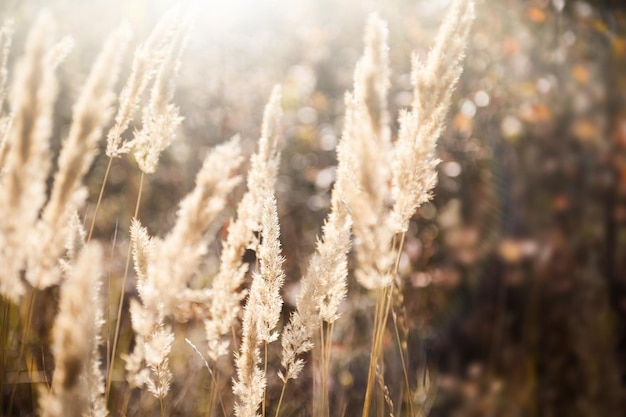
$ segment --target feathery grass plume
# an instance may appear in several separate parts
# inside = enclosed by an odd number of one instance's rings
[[[127,379],[132,388],[146,386],[155,397],[161,400],[167,395],[172,378],[169,368],[169,355],[174,336],[170,329],[163,325],[165,315],[161,313],[158,301],[158,294],[154,294],[154,288],[149,285],[149,266],[154,256],[154,248],[157,244],[149,236],[138,220],[133,220],[131,227],[131,241],[138,279],[137,287],[141,302],[131,299],[130,310],[132,326],[135,333],[135,346],[132,354],[123,356],[126,363]]]
[[[108,131],[106,155],[111,158],[120,156],[130,150],[127,143],[122,143],[122,137],[132,120],[142,94],[154,75],[155,69],[163,54],[163,49],[171,35],[171,32],[175,26],[179,15],[178,9],[174,8],[165,15],[154,28],[146,41],[135,50],[130,74],[120,94],[118,111],[115,117],[115,125]]]
[[[339,305],[346,295],[348,270],[347,257],[351,247],[351,237],[352,217],[344,199],[354,195],[358,187],[358,181],[354,169],[355,164],[353,152],[346,144],[346,137],[342,136],[338,148],[338,163],[335,182],[331,193],[331,210],[322,229],[322,239],[317,241],[316,250],[310,261],[306,272],[301,281],[301,286],[296,302],[296,310],[291,316],[281,335],[282,355],[281,364],[285,370],[277,373],[284,384],[281,401],[288,379],[297,379],[304,366],[304,360],[299,356],[313,349],[313,338],[324,322],[331,324],[339,318],[338,309]]]
[[[143,285],[147,279],[149,263],[154,250],[154,244],[146,229],[141,226],[141,221],[132,218],[130,231],[132,251],[134,266],[137,278],[137,286],[140,294],[142,293]]]
[[[64,142],[59,158],[59,168],[55,178],[50,197],[36,226],[38,238],[34,243],[38,249],[33,248],[29,253],[27,278],[39,288],[44,288],[59,282],[61,275],[58,260],[63,255],[65,242],[68,238],[69,231],[67,227],[69,218],[74,211],[82,207],[87,195],[87,190],[82,185],[82,181],[93,161],[96,154],[103,127],[109,120],[112,111],[111,106],[115,96],[113,90],[119,71],[124,51],[130,35],[129,29],[126,25],[122,25],[110,35],[94,64],[73,110],[73,118],[68,137]]]
[[[4,105],[7,93],[6,89],[6,85],[8,74],[7,66],[9,53],[13,34],[13,19],[7,19],[0,28],[0,177],[1,177],[7,150],[7,135],[10,128],[12,117],[10,114],[5,114],[4,109]]]
[[[390,84],[389,77],[390,73],[387,42],[388,32],[386,23],[375,13],[368,17],[365,35],[365,51],[355,68],[353,101],[355,105],[351,107],[353,123],[347,132],[354,144],[353,152],[358,163],[356,167],[363,198],[367,200],[366,206],[372,211],[367,213],[364,220],[360,220],[361,214],[355,217],[355,228],[359,229],[361,221],[370,226],[384,209],[388,194],[387,182],[390,175],[389,162],[391,148],[389,122],[389,115],[387,109],[387,95]]]
[[[51,69],[55,69],[64,62],[69,54],[73,49],[75,42],[71,36],[64,36],[61,40],[54,44],[46,55],[47,66]],[[58,83],[54,83],[55,96],[58,91]],[[56,76],[54,79],[56,80]]]
[[[3,115],[5,101],[7,93],[6,88],[8,73],[7,67],[8,61],[8,57],[11,45],[13,33],[13,26],[14,24],[13,19],[7,19],[0,28],[0,115]]]
[[[346,137],[342,137],[338,146],[338,163],[335,183],[332,190],[331,201],[331,210],[322,229],[322,239],[317,241],[316,250],[311,259],[306,272],[301,281],[301,286],[296,302],[296,309],[283,331],[281,339],[282,349],[281,364],[285,371],[279,371],[279,377],[286,384],[289,379],[297,379],[304,365],[304,360],[297,357],[313,348],[313,337],[324,322],[331,324],[339,318],[338,309],[339,305],[346,295],[348,270],[347,257],[351,247],[351,234],[352,218],[344,199],[354,191],[358,185],[358,181],[353,170],[352,154],[344,143]]]
[[[12,115],[8,115],[6,116],[0,116],[0,179],[3,175],[3,169],[6,158],[8,151],[8,134],[11,128],[12,120]]]
[[[167,394],[172,376],[169,370],[168,357],[174,338],[171,328],[165,324],[165,317],[175,313],[180,300],[179,295],[183,293],[206,251],[207,245],[205,234],[226,205],[226,199],[232,190],[240,181],[240,177],[231,175],[242,162],[239,141],[237,137],[217,147],[207,156],[197,177],[195,189],[180,203],[177,220],[173,229],[163,240],[151,238],[135,219],[131,227],[131,239],[135,268],[138,278],[137,286],[141,302],[131,301],[131,316],[133,328],[136,334],[135,348],[131,355],[126,357],[126,368],[129,374],[129,382],[134,386],[146,385],[153,395],[162,400]]]
[[[394,417],[393,410],[394,412],[394,405],[390,395],[389,390],[387,386],[384,381],[384,377],[382,371],[378,365],[376,368],[376,383],[378,384],[379,388],[383,394],[384,400],[386,405],[389,410],[389,417]]]
[[[430,198],[430,193],[436,182],[436,166],[438,162],[435,156],[436,142],[441,131],[450,100],[451,93],[462,70],[461,61],[464,55],[469,29],[474,18],[474,4],[472,0],[455,0],[447,14],[437,36],[435,44],[425,65],[421,66],[413,58],[415,93],[412,111],[401,114],[399,137],[395,145],[392,172],[392,194],[394,201],[391,211],[386,208],[379,219],[380,226],[373,235],[374,239],[365,242],[363,254],[358,255],[357,279],[368,288],[379,289],[377,300],[367,385],[362,416],[368,417],[376,379],[376,369],[382,359],[382,348],[383,336],[392,302],[393,291],[392,284],[397,273],[397,260],[403,244],[410,218],[417,207]],[[397,232],[402,236],[397,242],[394,238]],[[355,236],[358,229],[355,224]]]
[[[179,71],[181,55],[185,47],[189,24],[181,24],[177,29],[168,47],[165,57],[161,63],[152,88],[149,103],[144,107],[142,121],[142,129],[135,133],[135,138],[128,144],[135,149],[134,154],[140,169],[145,173],[153,173],[157,166],[160,153],[167,148],[176,136],[176,131],[183,118],[179,116],[179,108],[170,102],[174,94],[174,81]]]
[[[27,37],[25,53],[17,64],[10,97],[13,114],[13,118],[8,136],[8,148],[3,175],[0,180],[0,264],[4,266],[0,280],[0,292],[16,303],[24,292],[24,286],[20,278],[20,272],[24,267],[29,246],[27,236],[33,236],[32,231],[46,196],[46,180],[51,166],[49,144],[52,127],[53,106],[57,93],[57,83],[55,73],[55,66],[58,62],[58,48],[53,48],[51,44],[55,34],[53,19],[46,13],[40,13]]]
[[[238,136],[229,141],[215,148],[206,159],[196,178],[196,185],[193,191],[182,200],[177,215],[177,220],[172,230],[163,241],[155,246],[155,259],[148,263],[148,282],[155,287],[156,293],[160,294],[159,301],[163,306],[165,314],[174,314],[180,300],[179,296],[187,286],[190,279],[197,270],[202,257],[206,252],[208,244],[206,233],[225,207],[230,193],[241,181],[241,175],[232,176],[243,162]]]
[[[280,231],[276,199],[272,190],[265,199],[263,206],[262,229],[262,240],[259,246],[259,253],[260,273],[254,273],[250,297],[262,307],[255,316],[259,323],[260,341],[269,343],[278,339],[278,334],[274,330],[280,318],[283,302],[280,292],[285,280],[285,275],[282,268],[285,259],[281,255]]]
[[[59,260],[59,266],[65,276],[71,271],[71,267],[76,258],[86,243],[86,233],[79,217],[78,213],[75,209],[69,216],[68,222],[65,228],[66,232],[65,251],[65,258]]]
[[[339,315],[337,311],[339,304],[345,297],[348,271],[347,264],[347,254],[350,249],[350,237],[351,217],[346,206],[341,200],[340,193],[333,191],[331,210],[322,231],[322,239],[318,240],[316,251],[311,259],[307,270],[301,281],[300,289],[296,303],[296,309],[283,331],[281,339],[282,349],[282,358],[281,363],[286,372],[279,372],[279,377],[285,382],[290,379],[296,379],[299,375],[305,362],[298,356],[309,351],[313,348],[313,336],[319,331],[320,325],[324,322],[332,323],[338,319]]]
[[[100,293],[101,282],[97,279],[93,285],[90,302],[95,306],[93,325],[93,339],[91,356],[89,360],[89,368],[85,373],[83,384],[87,387],[89,406],[82,415],[85,417],[105,417],[108,413],[104,397],[105,387],[105,379],[101,367],[100,352],[100,348],[102,344],[102,332],[105,322]],[[86,244],[86,232],[81,222],[78,212],[74,211],[70,218],[68,226],[69,231],[66,243],[66,249],[67,259],[62,261],[64,275],[68,276],[72,274],[73,268],[84,249]],[[102,256],[99,255],[91,260],[95,261]]]
[[[436,167],[439,161],[435,155],[437,139],[441,133],[450,103],[450,97],[462,72],[462,62],[470,29],[475,16],[473,0],[456,0],[447,14],[437,35],[434,46],[430,52],[425,63],[421,63],[417,57],[413,56],[412,75],[414,87],[414,99],[411,110],[400,115],[400,132],[396,143],[393,174],[393,187],[394,203],[392,216],[394,229],[399,232],[407,230],[410,218],[418,207],[431,198],[431,192],[437,181]]]
[[[355,272],[356,280],[367,289],[383,288],[388,285],[392,278],[390,273],[395,257],[390,247],[394,232],[388,225],[388,217],[389,209],[387,205],[389,194],[387,185],[372,179],[368,174],[363,175],[369,168],[379,164],[378,160],[388,160],[390,149],[384,149],[376,146],[373,134],[366,119],[366,109],[363,101],[357,101],[350,92],[346,96],[346,114],[341,141],[338,145],[338,154],[345,162],[353,176],[353,187],[344,189],[343,198],[347,203],[352,214],[355,239],[355,253],[357,261]],[[390,171],[381,168],[379,178],[389,178]],[[380,157],[378,159],[372,149],[378,149]]]
[[[96,291],[93,295],[98,298],[92,298],[90,301],[98,306],[96,310],[93,322],[95,335],[93,340],[89,372],[86,377],[87,383],[90,407],[84,414],[84,417],[106,417],[108,413],[105,397],[105,377],[102,369],[100,357],[100,347],[102,344],[102,332],[105,322],[103,309],[100,306],[99,295]],[[83,230],[83,236],[86,234]]]
[[[237,218],[228,226],[228,235],[222,249],[219,271],[212,284],[213,297],[210,309],[210,318],[204,321],[208,344],[208,354],[211,359],[215,360],[228,352],[229,341],[221,339],[230,332],[232,323],[240,311],[240,302],[244,295],[239,290],[247,271],[247,264],[243,263],[242,258],[247,248],[257,249],[255,233],[261,231],[263,199],[267,192],[274,189],[280,160],[280,142],[279,123],[282,113],[280,105],[281,94],[280,87],[275,86],[265,108],[258,151],[251,158],[251,165],[247,178],[247,190],[237,208]]]
[[[380,146],[389,146],[390,137],[389,118],[387,107],[387,96],[390,85],[389,79],[390,75],[387,38],[388,40],[388,30],[386,22],[375,13],[369,15],[366,26],[365,41],[366,48],[363,56],[357,66],[356,78],[357,78],[355,94],[358,99],[364,101],[373,133],[377,136]],[[359,91],[360,87],[364,91]]]
[[[144,385],[149,378],[149,370],[144,368],[144,352],[145,336],[151,334],[158,321],[148,314],[144,314],[144,310],[141,305],[135,300],[131,300],[130,310],[133,330],[136,332],[135,339],[135,347],[133,353],[125,358],[127,374],[127,378],[131,387],[140,387]],[[132,219],[130,231],[131,244],[135,270],[137,278],[137,287],[140,298],[142,298],[144,293],[143,288],[147,279],[149,262],[154,253],[154,244],[146,229],[142,227],[140,221],[136,219]]]
[[[390,191],[388,185],[391,175],[390,167],[392,152],[387,105],[387,94],[389,87],[388,47],[387,43],[388,31],[386,23],[376,13],[368,17],[366,28],[364,54],[358,62],[354,74],[354,92],[346,94],[346,117],[340,145],[338,151],[349,165],[356,178],[356,187],[344,196],[353,214],[357,268],[355,272],[358,281],[367,288],[382,288],[390,282],[390,275],[380,271],[388,271],[393,263],[394,258],[391,252],[390,243],[394,233],[386,225],[389,208]]]
[[[275,196],[270,191],[263,204],[262,229],[262,240],[259,247],[260,273],[254,273],[248,300],[244,309],[241,350],[236,359],[237,379],[234,383],[233,392],[238,398],[235,405],[235,414],[239,417],[255,417],[263,399],[267,380],[266,376],[260,367],[261,361],[260,344],[271,342],[278,339],[278,334],[274,330],[280,318],[283,302],[280,293],[285,277],[282,267],[284,260],[282,256],[279,237],[280,233]]]
[[[99,339],[98,333],[101,326],[101,318],[99,294],[102,253],[101,248],[95,243],[91,243],[82,250],[61,290],[59,309],[52,332],[54,341],[52,346],[56,367],[54,372],[51,391],[43,395],[40,401],[43,416],[49,417],[60,416],[106,415],[101,396],[103,385],[103,378],[94,376],[94,370],[99,368],[96,345]],[[90,410],[100,410],[89,415]]]
[[[257,411],[262,401],[266,385],[266,380],[263,371],[260,367],[261,361],[260,340],[259,329],[256,317],[254,315],[260,313],[259,309],[260,305],[255,305],[253,300],[249,299],[244,309],[243,328],[241,351],[236,357],[237,379],[234,384],[233,391],[238,398],[235,404],[234,410],[237,417],[258,417]]]

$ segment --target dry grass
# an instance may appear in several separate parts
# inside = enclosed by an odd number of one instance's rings
[[[158,168],[159,158],[178,134],[183,120],[174,101],[174,84],[189,34],[189,24],[176,10],[168,13],[133,54],[131,71],[114,108],[116,80],[129,36],[123,25],[108,38],[73,108],[72,123],[55,165],[51,148],[58,83],[55,72],[70,48],[67,39],[55,44],[54,22],[44,13],[33,24],[23,55],[17,62],[9,95],[5,92],[6,71],[12,28],[8,21],[0,31],[0,233],[0,291],[3,305],[1,410],[4,415],[26,415],[29,408],[45,415],[232,415],[243,416],[299,414],[290,400],[290,389],[302,382],[303,369],[309,367],[316,380],[309,402],[313,415],[343,415],[345,410],[332,410],[329,393],[338,378],[333,373],[334,330],[342,315],[342,302],[351,296],[348,283],[355,277],[372,301],[372,333],[363,348],[370,351],[363,385],[362,415],[422,415],[422,401],[408,377],[406,351],[400,346],[404,383],[398,401],[385,380],[385,339],[394,338],[403,346],[394,315],[401,304],[396,292],[403,284],[398,268],[409,220],[419,206],[430,199],[436,180],[436,146],[458,77],[475,6],[471,0],[455,0],[425,63],[413,62],[414,101],[399,117],[399,138],[392,138],[387,100],[390,80],[386,22],[373,14],[366,25],[365,50],[355,69],[353,91],[346,94],[346,118],[337,151],[338,161],[329,212],[301,280],[294,312],[284,313],[282,289],[285,279],[275,187],[281,156],[281,88],[275,86],[266,107],[257,151],[250,157],[245,191],[237,204],[243,158],[239,138],[234,138],[210,151],[197,175],[195,187],[180,203],[172,229],[162,238],[150,235],[139,218],[143,187]],[[126,259],[103,261],[104,240],[95,240],[94,225],[104,202],[113,159],[132,153],[139,169],[129,178],[139,182],[130,230],[119,239],[128,243]],[[88,232],[82,229],[87,193],[83,184],[111,118],[105,150],[109,160]],[[121,283],[101,291],[100,278],[125,261]],[[204,263],[214,244],[220,248],[218,267],[210,274]],[[199,355],[209,375],[197,371],[188,375],[184,370]],[[127,278],[133,278],[138,294],[127,304],[124,297]],[[45,188],[53,166],[58,166],[49,196]],[[54,312],[55,319],[42,320],[44,305]],[[129,126],[136,126],[132,138],[127,139]],[[133,328],[123,327],[128,314]],[[8,95],[8,110],[1,106]],[[225,221],[235,207],[233,219]]]

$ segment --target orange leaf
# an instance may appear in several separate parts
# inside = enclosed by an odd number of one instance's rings
[[[520,111],[520,115],[523,120],[527,122],[536,123],[545,123],[550,121],[552,116],[551,111],[548,106],[542,103],[534,103],[534,104],[523,106]]]
[[[551,119],[551,112],[550,108],[546,105],[542,103],[538,103],[533,106],[533,114],[536,122],[549,122]]]
[[[612,49],[614,54],[621,57],[626,56],[626,39],[623,38],[618,36],[614,36],[612,40]]]
[[[589,82],[590,78],[590,74],[588,69],[584,66],[580,64],[575,66],[572,70],[572,75],[575,81],[579,83],[580,84],[586,84]]]
[[[563,211],[567,209],[568,208],[570,204],[569,200],[567,196],[563,194],[559,194],[561,195],[557,195],[554,201],[554,206],[555,210],[559,211]]]
[[[536,23],[544,23],[546,19],[546,14],[540,9],[536,7],[529,7],[527,11],[527,15],[530,20]]]
[[[612,137],[614,142],[618,147],[622,149],[626,148],[626,117],[623,116],[615,122],[613,128],[613,133]]]
[[[519,50],[519,41],[513,38],[506,38],[502,43],[502,48],[503,54],[509,56],[517,54]]]
[[[595,19],[593,23],[593,27],[599,32],[604,34],[605,33],[608,31],[608,28],[605,22],[599,19]]]
[[[511,239],[505,239],[499,243],[498,252],[501,258],[506,262],[511,264],[518,263],[522,259],[523,255],[519,242]]]
[[[626,187],[626,163],[621,163],[623,164],[617,164],[618,176],[618,183],[622,188]]]
[[[592,141],[598,137],[598,128],[596,124],[591,120],[587,118],[579,119],[575,121],[572,128],[572,132],[579,140],[584,141]]]
[[[467,134],[471,133],[473,126],[473,122],[470,118],[459,112],[455,117],[453,122],[455,127],[458,132]]]

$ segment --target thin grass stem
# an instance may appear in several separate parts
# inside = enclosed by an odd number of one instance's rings
[[[281,393],[274,417],[278,417],[282,404],[286,388],[288,380],[289,379],[285,379],[283,383],[283,387],[282,388]]]
[[[20,342],[20,349],[17,361],[16,361],[19,365],[24,358],[25,350],[27,345],[29,344],[27,338],[29,337],[32,320],[34,312],[34,305],[36,301],[36,290],[32,289],[29,299],[27,319],[25,326],[22,330],[22,334]],[[13,384],[10,397],[9,404],[9,414],[11,413],[14,402],[15,392],[18,384]],[[30,368],[27,363],[26,363],[29,376],[32,380],[32,373],[30,372]]]
[[[126,263],[120,291],[120,296],[118,306],[117,319],[113,342],[113,346],[111,354],[111,359],[110,366],[108,370],[107,383],[105,393],[105,404],[108,403],[110,392],[113,372],[117,350],[117,346],[119,338],[119,334],[121,323],[122,310],[125,294],[125,288],[129,270],[132,247],[132,245],[129,245],[126,258]],[[133,218],[137,218],[139,210],[145,174],[142,172],[140,177],[140,181],[136,204]]]
[[[374,386],[375,368],[377,362],[378,352],[378,342],[377,344],[379,329],[379,323],[381,320],[382,311],[384,296],[384,289],[380,289],[378,293],[375,309],[374,326],[373,333],[372,346],[370,356],[370,362],[368,372],[368,377],[362,417],[368,417],[369,413],[369,409],[371,402],[372,391]]]
[[[328,376],[330,368],[330,360],[332,344],[332,335],[334,323],[328,323],[325,329],[326,333],[325,338],[325,342],[323,345],[323,376],[324,374],[323,383],[324,397],[325,401],[324,404],[324,412],[326,416],[330,416],[330,403],[328,395]]]
[[[7,369],[6,362],[6,353],[10,346],[8,339],[9,335],[10,309],[11,304],[8,300],[3,297],[0,297],[2,304],[2,319],[1,336],[0,334],[1,341],[0,346],[1,350],[0,355],[0,367],[5,373]],[[5,379],[3,374],[3,376],[0,380],[0,392],[4,392]],[[4,410],[4,397],[3,394],[0,398],[0,410]]]
[[[216,378],[214,373],[211,373],[211,375],[215,384],[217,395],[222,411],[223,415],[225,416],[227,415],[224,404],[223,399],[221,395],[221,393],[219,389],[219,374],[218,373]]]
[[[96,206],[94,211],[93,216],[88,235],[87,242],[88,244],[92,237],[98,212],[101,204],[105,188],[107,183],[111,168],[113,158],[109,157],[108,165],[107,166],[103,179]]]
[[[268,344],[266,340],[264,343],[264,372],[263,374],[266,381],[267,381],[267,374],[268,352]],[[267,383],[265,387],[264,386],[264,391],[262,407],[262,416],[265,417],[266,412],[267,388]]]
[[[209,389],[208,394],[207,401],[204,408],[206,410],[205,415],[206,417],[210,417],[211,415],[212,410],[214,401],[216,388],[212,379],[209,382]]]
[[[411,398],[411,392],[410,385],[408,377],[408,371],[404,354],[404,350],[399,333],[395,315],[392,315],[397,344],[399,349],[400,356],[405,382],[407,397],[409,400],[410,415],[411,417],[415,416],[415,412]]]
[[[375,381],[376,366],[381,359],[383,338],[392,302],[392,285],[389,285],[382,289],[377,298],[377,302],[375,314],[372,348],[370,358],[370,364],[368,372],[368,380],[362,417],[368,417]],[[405,239],[405,233],[402,233],[399,244],[395,235],[392,244],[392,248],[396,251],[397,255],[392,275],[394,279],[398,272],[400,259]]]
[[[107,319],[106,324],[106,369],[108,370],[110,366],[111,344],[111,330],[110,326],[111,322],[110,317],[111,319],[110,305],[112,289],[111,284],[111,269],[109,269],[108,284],[107,292],[106,315]],[[109,265],[113,265],[113,258],[117,239],[118,227],[119,222],[116,218],[116,224],[114,234],[112,241],[111,252],[109,260]]]

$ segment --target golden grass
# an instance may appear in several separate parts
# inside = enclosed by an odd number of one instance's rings
[[[125,25],[113,32],[96,61],[76,103],[68,137],[64,140],[50,198],[44,188],[54,156],[50,149],[57,82],[54,69],[61,63],[69,42],[54,43],[53,21],[45,13],[34,24],[9,95],[10,112],[2,111],[11,28],[8,22],[0,32],[0,123],[2,138],[0,153],[0,292],[3,296],[1,339],[2,387],[11,386],[9,402],[0,405],[9,415],[25,404],[18,398],[19,378],[10,375],[27,365],[32,407],[47,415],[175,415],[186,395],[196,399],[197,407],[185,405],[199,415],[278,416],[296,412],[289,403],[289,387],[298,383],[305,367],[316,368],[309,374],[318,379],[310,407],[319,416],[342,415],[333,406],[329,392],[338,379],[333,372],[334,332],[353,277],[375,300],[362,415],[422,415],[412,390],[403,338],[398,329],[395,295],[402,284],[398,269],[410,216],[429,198],[436,181],[436,145],[458,76],[473,15],[472,0],[455,0],[426,63],[413,62],[414,102],[400,117],[400,136],[392,141],[387,99],[390,83],[386,23],[374,14],[367,22],[364,53],[355,70],[353,91],[346,95],[346,118],[338,149],[338,166],[330,197],[331,206],[316,247],[303,274],[294,311],[289,315],[283,311],[282,287],[285,280],[275,188],[282,146],[280,87],[274,88],[266,107],[257,151],[251,156],[245,191],[228,226],[224,221],[233,206],[243,160],[239,137],[212,149],[197,175],[195,188],[180,202],[173,228],[162,238],[153,235],[140,224],[142,195],[158,165],[159,158],[178,133],[183,120],[174,101],[174,84],[190,29],[177,10],[168,13],[133,54],[131,71],[114,108],[114,87],[129,35]],[[94,228],[107,194],[106,189],[115,159],[131,152],[141,170],[118,299],[111,289],[104,301],[96,278],[107,272],[101,243],[95,240]],[[83,182],[111,117],[106,146],[108,162],[87,233],[78,219],[88,199]],[[397,408],[385,379],[385,339],[395,340],[399,347],[404,393]],[[218,270],[207,281],[198,279],[212,243],[221,248]],[[181,373],[181,363],[200,357],[210,379]],[[53,356],[55,365],[51,384],[34,389],[37,376],[49,368]],[[137,295],[126,307],[125,290],[128,278],[136,279]],[[39,317],[42,303],[59,312],[53,320]],[[14,317],[20,303],[25,303],[26,314],[19,321]],[[129,314],[133,330],[122,335],[122,325]],[[115,320],[115,331],[103,341],[102,327],[110,328]],[[10,370],[6,366],[14,348],[19,351]],[[256,266],[243,259],[247,251],[255,254]],[[126,139],[128,127],[136,125],[132,139]],[[104,314],[113,305],[117,306],[115,317]],[[114,365],[122,357],[126,363],[124,371]],[[317,360],[309,365],[312,349]],[[52,293],[60,290],[58,304]],[[131,275],[131,254],[136,274]],[[106,358],[99,354],[106,343]],[[133,120],[140,109],[142,120]],[[226,236],[215,233],[222,227]]]

